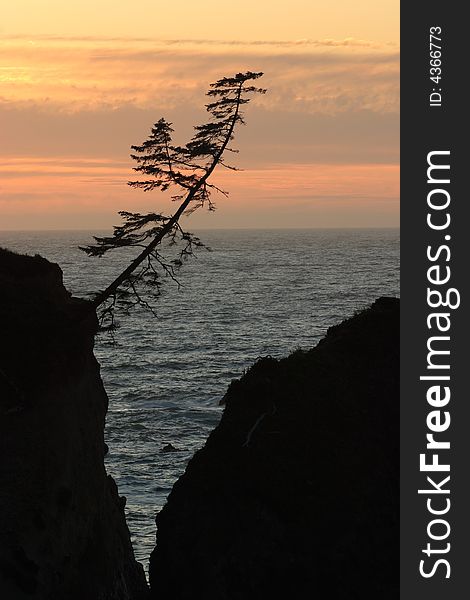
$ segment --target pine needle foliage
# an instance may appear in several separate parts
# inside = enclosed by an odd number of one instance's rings
[[[139,179],[128,182],[131,187],[141,189],[145,192],[157,190],[164,192],[170,191],[172,199],[179,205],[176,211],[170,216],[154,212],[145,214],[121,211],[122,223],[114,227],[113,235],[102,237],[94,237],[95,243],[81,248],[88,256],[101,257],[110,251],[131,247],[139,250],[136,256],[117,278],[94,296],[93,305],[97,311],[103,328],[114,328],[115,308],[119,306],[127,310],[138,304],[152,310],[145,296],[145,292],[151,291],[153,297],[160,294],[163,280],[168,277],[178,284],[177,272],[187,257],[192,256],[195,248],[205,246],[201,240],[181,227],[179,218],[205,206],[211,211],[216,209],[211,196],[214,192],[229,195],[209,180],[217,165],[232,170],[238,170],[226,162],[225,156],[226,152],[239,152],[229,146],[234,137],[236,127],[245,123],[242,109],[254,94],[264,94],[267,90],[257,87],[255,83],[264,73],[247,71],[231,77],[225,77],[211,84],[207,95],[211,101],[205,106],[210,116],[208,122],[194,127],[194,134],[185,146],[174,145],[172,137],[173,131],[172,124],[161,118],[153,125],[149,137],[140,145],[133,145],[131,157],[137,164],[133,169],[140,175]],[[170,259],[164,257],[163,247],[177,247],[177,254]]]

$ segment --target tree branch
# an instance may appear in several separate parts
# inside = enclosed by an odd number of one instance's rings
[[[156,249],[165,238],[170,238],[170,243],[176,243],[177,234],[187,242],[175,264],[191,254],[196,239],[182,231],[178,221],[184,213],[189,213],[208,202],[209,210],[215,210],[210,198],[211,189],[226,195],[225,191],[207,181],[218,164],[232,170],[239,170],[226,164],[221,158],[226,150],[235,151],[227,146],[233,138],[235,125],[244,123],[240,108],[249,101],[243,94],[256,92],[265,93],[263,89],[245,85],[247,81],[258,79],[263,73],[238,73],[233,78],[224,78],[212,84],[208,95],[219,99],[206,105],[214,120],[196,127],[192,140],[185,147],[171,146],[171,125],[161,118],[153,127],[149,139],[139,146],[131,146],[136,153],[130,156],[139,163],[135,170],[153,178],[142,181],[133,181],[128,184],[148,191],[157,188],[163,191],[176,184],[185,193],[173,195],[173,199],[181,202],[175,213],[170,217],[152,213],[147,215],[125,212],[120,213],[126,223],[116,228],[112,237],[95,238],[97,244],[81,249],[93,256],[101,256],[110,249],[126,247],[142,247],[147,239],[152,238],[143,249],[117,277],[104,289],[97,293],[92,303],[94,310],[105,304],[103,315],[108,316],[113,313],[119,294],[120,286],[126,286],[125,294],[130,289],[139,304],[149,307],[136,288],[136,282],[145,281],[150,284],[155,283],[158,275],[151,260],[159,264],[165,274],[177,281],[173,268],[161,258]],[[147,266],[135,275],[136,270],[147,259]],[[111,297],[111,304],[107,304]]]

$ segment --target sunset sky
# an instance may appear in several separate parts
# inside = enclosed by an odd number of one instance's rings
[[[159,192],[146,193],[129,188],[125,183],[134,177],[129,145],[143,142],[153,123],[163,116],[173,123],[176,143],[184,144],[191,135],[192,126],[205,121],[204,94],[211,81],[245,70],[265,71],[260,83],[269,93],[253,100],[246,110],[247,126],[237,132],[235,146],[241,150],[235,161],[243,172],[217,171],[213,181],[230,191],[230,198],[214,197],[218,209],[214,214],[202,210],[191,216],[191,228],[234,227],[328,227],[397,226],[399,217],[399,0],[290,0],[286,2],[239,0],[234,4],[211,0],[180,2],[101,0],[61,1],[16,0],[0,7],[0,229],[104,229],[118,222],[117,210],[170,212],[175,207]]]

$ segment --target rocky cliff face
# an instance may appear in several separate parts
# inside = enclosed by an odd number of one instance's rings
[[[232,383],[225,398],[226,407],[220,425],[214,430],[203,449],[195,455],[169,497],[168,503],[157,517],[157,546],[151,557],[150,580],[153,597],[162,600],[246,600],[268,598],[390,599],[399,597],[399,481],[399,302],[395,299],[380,299],[369,309],[330,329],[325,339],[312,351],[295,353],[284,360],[260,359],[241,380]]]
[[[130,600],[146,597],[146,584],[142,568],[134,558],[124,514],[125,498],[120,498],[114,480],[105,473],[103,435],[107,398],[100,376],[98,364],[93,355],[93,343],[97,323],[86,302],[71,298],[63,286],[60,268],[39,257],[24,257],[0,249],[0,320],[1,332],[0,355],[0,597],[5,599],[92,600]]]
[[[399,302],[394,299],[380,299],[371,307],[331,330],[316,348],[278,361],[268,357],[257,362],[244,377],[232,383],[224,399],[226,406],[221,422],[175,486],[164,509],[157,518],[158,536],[150,567],[152,596],[159,600],[238,600],[316,597],[338,599],[398,598],[399,343]],[[24,257],[0,250],[0,597],[11,600],[141,600],[148,595],[142,567],[135,562],[124,516],[124,499],[119,497],[115,482],[105,473],[103,428],[108,403],[92,348],[97,323],[86,302],[71,298],[63,286],[60,268],[38,257]]]

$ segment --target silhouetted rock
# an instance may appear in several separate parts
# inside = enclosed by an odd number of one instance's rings
[[[124,499],[120,498],[114,480],[106,474],[103,461],[105,449],[103,434],[108,399],[100,377],[99,366],[93,355],[93,342],[97,327],[96,319],[87,302],[72,298],[63,286],[60,268],[39,257],[25,257],[0,249],[0,324],[1,330],[0,359],[0,598],[7,600],[33,599],[64,600],[128,600],[146,597],[146,582],[141,565],[135,561],[123,510]]]
[[[157,545],[151,557],[150,576],[152,595],[159,600],[240,600],[284,598],[360,599],[387,600],[399,596],[399,300],[382,297],[368,309],[328,331],[316,348],[306,352],[299,351],[280,361],[270,358],[259,360],[245,376],[231,384],[225,398],[226,406],[220,425],[211,434],[204,448],[194,456],[157,518]]]
[[[172,445],[174,444],[169,443],[162,447],[162,452],[166,452],[164,453],[171,452],[177,452],[178,450],[177,448]]]

